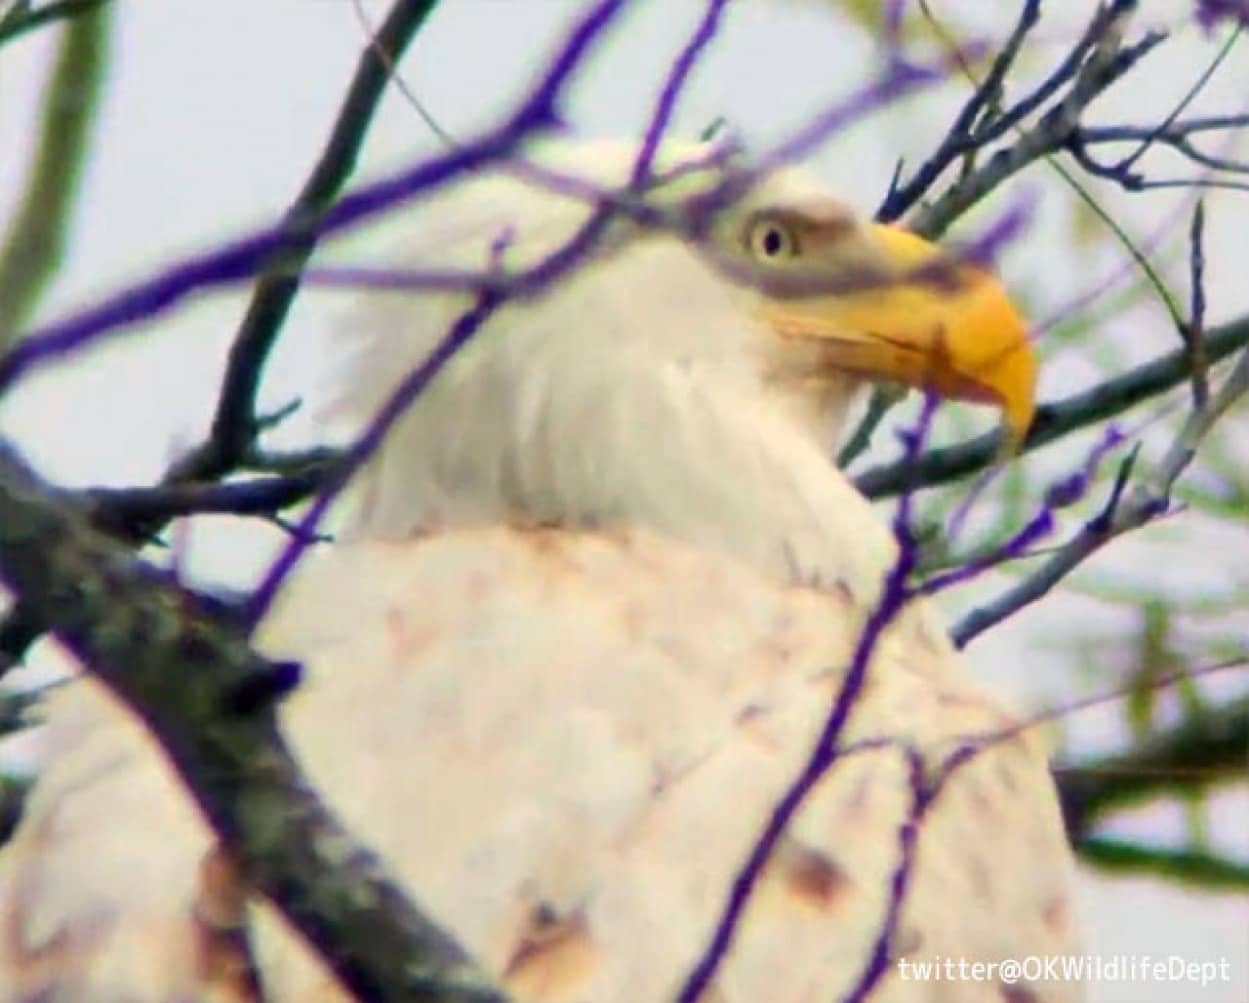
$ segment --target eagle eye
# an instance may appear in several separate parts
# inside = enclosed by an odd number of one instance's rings
[[[799,244],[793,229],[784,222],[771,217],[755,218],[749,226],[746,236],[746,244],[753,257],[760,261],[780,261],[796,257],[799,252]]]

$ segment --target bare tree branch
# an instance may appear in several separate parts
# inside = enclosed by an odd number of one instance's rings
[[[1201,441],[1224,413],[1249,390],[1249,351],[1245,351],[1208,406],[1192,413],[1164,458],[1149,478],[1134,483],[1125,491],[1129,469],[1126,465],[1105,509],[1081,528],[1070,541],[1049,557],[1043,565],[997,599],[970,612],[952,628],[951,636],[956,646],[963,647],[984,631],[1045,595],[1077,566],[1111,540],[1164,514],[1169,509],[1171,492],[1176,481],[1192,460]]]
[[[818,782],[850,750],[841,744],[843,732],[866,682],[868,669],[880,640],[915,595],[906,584],[917,563],[919,550],[912,535],[910,493],[903,493],[891,526],[898,545],[897,557],[885,573],[880,590],[855,641],[851,657],[822,726],[804,763],[782,793],[749,851],[746,860],[734,878],[707,944],[700,952],[677,997],[677,1003],[696,1003],[702,998],[730,950],[753,891],[786,830]],[[936,409],[937,399],[929,393],[915,428],[899,433],[907,457],[914,458],[921,451]],[[853,996],[864,996],[883,971],[880,944],[868,960]],[[890,899],[891,915],[900,907],[909,863],[908,844],[903,840],[899,870]],[[926,787],[915,785],[911,819],[916,825],[930,799],[925,798]],[[886,919],[881,937],[888,941],[889,923]]]
[[[900,162],[890,189],[876,214],[879,221],[891,221],[899,218],[920,200],[950,166],[978,148],[973,131],[978,122],[993,109],[1000,97],[1009,71],[1013,66],[1025,39],[1040,17],[1040,0],[1024,0],[1017,23],[995,58],[986,77],[974,90],[935,152],[926,160],[905,185],[899,187],[897,180],[903,166]],[[1055,79],[1055,86],[1074,72],[1075,62],[1068,59],[1069,66],[1061,67]],[[1037,93],[1049,95],[1044,89]]]
[[[270,664],[249,649],[242,630],[207,602],[133,557],[125,547],[90,529],[86,522],[39,483],[9,446],[0,445],[0,573],[83,664],[144,720],[160,742],[214,831],[240,861],[246,880],[265,894],[320,952],[347,987],[363,999],[487,1003],[503,1000],[460,947],[417,908],[375,855],[356,840],[320,802],[278,731],[274,702],[298,681],[299,667]]]
[[[257,434],[256,399],[264,366],[300,286],[299,272],[317,244],[319,219],[353,172],[368,129],[389,80],[388,59],[400,59],[440,0],[396,0],[375,38],[365,47],[325,147],[308,179],[286,214],[279,232],[282,267],[281,274],[263,276],[258,282],[246,313],[232,344],[209,439],[186,457],[167,474],[166,481],[205,480],[225,474],[246,463]]]
[[[1132,69],[1136,62],[1166,37],[1152,32],[1131,46],[1122,47],[1123,23],[1137,5],[1135,0],[1116,0],[1098,10],[1084,33],[1056,69],[1033,91],[1008,109],[995,111],[992,99],[1002,91],[1002,78],[1014,62],[1019,47],[1035,22],[1040,6],[1025,0],[1018,22],[984,81],[977,87],[940,147],[905,186],[892,185],[876,216],[885,221],[897,219],[918,205],[907,222],[911,230],[935,240],[960,216],[1008,178],[1043,157],[1064,149],[1078,129],[1081,115],[1094,100]],[[985,163],[965,173],[930,204],[919,202],[953,162],[987,148],[1041,109],[1069,82],[1069,92],[1034,125],[1023,129],[1017,141],[995,152]]]

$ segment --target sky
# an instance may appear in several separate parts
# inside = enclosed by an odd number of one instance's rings
[[[111,71],[65,264],[39,315],[50,320],[200,248],[274,220],[298,189],[317,154],[358,56],[363,33],[348,0],[146,0],[118,0]],[[222,362],[246,289],[208,295],[24,384],[0,411],[0,424],[52,480],[72,485],[144,483],[204,432]],[[722,116],[756,149],[785,136],[817,110],[845,96],[878,65],[878,42],[835,12],[830,0],[738,0],[678,108],[674,131],[692,136]],[[465,138],[501,119],[584,5],[574,0],[447,0],[400,66],[406,82],[450,133]],[[1232,982],[1182,988],[1101,983],[1090,990],[1094,1001],[1237,1000],[1249,997],[1249,905],[1233,896],[1193,893],[1144,879],[1087,875],[1080,884],[1091,952],[1231,960]],[[1071,588],[1037,605],[969,649],[972,670],[1022,706],[1039,707],[1112,688],[1133,658],[1123,640],[1140,611],[1097,602]],[[634,135],[645,122],[663,74],[703,6],[693,0],[639,0],[577,83],[566,116],[583,135]],[[1047,317],[1123,268],[1122,252],[1085,233],[1074,197],[1041,168],[1011,188],[1036,207],[1028,239],[1008,248],[998,268],[1035,317]],[[1157,583],[1169,597],[1249,586],[1249,532],[1192,516],[1116,545],[1095,561],[1096,573]],[[964,90],[950,83],[839,135],[812,159],[816,171],[867,212],[878,204],[897,158],[913,163],[938,141]],[[1213,42],[1188,21],[1187,0],[1144,2],[1141,23],[1177,29],[1130,82],[1095,105],[1095,119],[1154,123],[1175,103],[1213,55]],[[6,47],[0,60],[0,222],[6,218],[21,187],[52,47],[51,33],[39,33]],[[1096,378],[1098,353],[1112,345],[1129,362],[1173,349],[1177,338],[1157,304],[1147,299],[1102,321],[1093,347],[1042,343],[1041,398],[1068,393]],[[1212,321],[1249,312],[1244,276],[1249,194],[1213,194],[1208,201],[1208,296]],[[202,520],[191,534],[192,569],[203,578],[243,583],[263,566],[277,538],[269,528]],[[315,392],[317,338],[325,323],[324,297],[313,296],[296,306],[266,382],[265,401],[272,406]],[[359,173],[365,178],[440,150],[439,142],[398,92],[390,93],[372,130]],[[1168,221],[1182,233],[1188,215],[1187,191],[1130,196],[1098,187],[1098,198],[1145,240]],[[1062,54],[1092,6],[1082,0],[1050,3],[1023,68],[1035,80]],[[1249,46],[1238,48],[1190,112],[1244,112],[1249,101]],[[1059,740],[1075,753],[1111,747],[1126,735],[1122,709],[1110,704],[1072,718]],[[1004,35],[1015,4],[933,0],[932,7],[953,25],[991,43]],[[1242,789],[1213,799],[1211,831],[1219,844],[1249,857],[1249,801]],[[1123,831],[1178,835],[1183,815],[1175,807],[1139,813]],[[1187,264],[1181,239],[1170,236],[1160,266],[1179,288]],[[1069,467],[1074,453],[1051,449],[1028,468],[1037,478]],[[951,613],[999,589],[1005,580],[993,576],[953,602]],[[1209,623],[1185,622],[1177,646],[1198,651]],[[1145,438],[1147,459],[1168,443],[1166,415]],[[973,412],[964,419],[980,429],[992,419]],[[1100,644],[1073,655],[1082,637]],[[310,432],[295,419],[291,441]],[[1244,408],[1232,420],[1249,430]]]

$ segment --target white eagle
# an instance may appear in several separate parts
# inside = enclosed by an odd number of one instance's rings
[[[543,292],[505,305],[432,381],[356,480],[342,539],[308,558],[258,633],[263,652],[305,664],[305,681],[281,708],[284,731],[325,800],[517,1002],[662,1003],[675,999],[720,923],[733,882],[824,726],[898,549],[892,531],[831,460],[855,391],[877,377],[1000,406],[1017,433],[1031,416],[1036,363],[1022,323],[999,284],[977,267],[952,261],[942,282],[914,271],[941,253],[903,230],[866,223],[807,172],[777,168],[714,218],[703,241],[618,218],[589,262]],[[903,609],[879,640],[828,769],[810,791],[760,874],[702,1003],[833,1003],[860,987],[878,940],[888,962],[869,978],[865,998],[879,1003],[1056,1003],[1081,997],[1076,984],[956,980],[899,963],[985,962],[1073,953],[1072,863],[1041,741],[969,676],[933,609],[918,601]],[[50,754],[14,840],[0,853],[0,999],[25,1003],[144,1003],[255,999],[289,1003],[347,999],[323,962],[231,870],[159,748],[132,714],[85,675],[47,701]],[[509,165],[469,177],[395,220],[394,268],[524,269],[563,244],[595,209],[586,199]],[[363,424],[471,302],[469,293],[361,292],[334,341],[338,387],[326,413]],[[627,143],[556,141],[533,155],[545,166],[607,188],[624,182],[638,149]],[[684,165],[647,197],[669,209],[722,177],[701,146],[667,144],[661,169]],[[991,734],[917,815],[914,763],[935,772],[952,752]],[[246,922],[251,956],[242,959],[224,934]],[[913,834],[913,859],[901,869],[902,843]]]

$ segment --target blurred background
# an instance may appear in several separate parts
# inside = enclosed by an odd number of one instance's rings
[[[60,266],[32,321],[55,318],[185,255],[279,218],[317,157],[366,37],[350,0],[115,1],[101,21],[99,87],[54,95],[51,83],[63,29],[39,29],[0,44],[0,240],[27,198],[50,102],[95,114],[82,142],[82,173]],[[1156,691],[1144,685],[1161,674],[1209,664],[1249,648],[1249,412],[1242,402],[1208,440],[1178,492],[1183,510],[1104,549],[1044,599],[973,642],[967,651],[974,671],[1021,707],[1038,710],[1120,690],[1128,694],[1063,717],[1052,729],[1058,765],[1098,764],[1212,712],[1244,729],[1249,672],[1231,672]],[[1031,167],[956,225],[954,235],[975,233],[1018,197],[1034,207],[1026,237],[1007,247],[997,266],[1039,327],[1042,400],[1063,397],[1180,345],[1158,286],[1188,307],[1189,221],[1197,195],[1205,196],[1207,325],[1249,315],[1249,191],[1164,188],[1135,194],[1081,175],[1091,199],[1151,262],[1159,282],[1147,282],[1111,226],[1046,162]],[[1081,881],[1083,920],[1091,953],[1229,961],[1230,980],[1210,984],[1102,983],[1089,988],[1097,1001],[1243,1000],[1249,998],[1249,788],[1241,770],[1204,771],[1199,761],[1177,791],[1105,815],[1092,835],[1141,848],[1133,866],[1088,854]],[[72,486],[149,484],[208,428],[225,353],[249,292],[242,286],[197,297],[190,305],[32,377],[0,403],[0,423],[50,480]],[[861,85],[882,57],[882,3],[866,0],[736,0],[678,108],[675,132],[695,136],[720,119],[758,150]],[[411,91],[451,136],[468,137],[506,115],[584,6],[579,0],[448,0],[438,7],[399,68]],[[586,135],[636,135],[670,64],[704,5],[696,0],[638,0],[579,78],[567,111],[571,129]],[[812,159],[816,169],[867,213],[881,202],[898,159],[915,166],[939,143],[971,86],[958,74],[838,134]],[[1167,118],[1229,41],[1231,26],[1204,31],[1189,0],[1144,1],[1129,30],[1164,29],[1172,36],[1091,108],[1087,123],[1150,126]],[[957,540],[933,551],[954,560],[1022,524],[1048,482],[1080,465],[1102,430],[1090,429],[1028,456],[990,486]],[[244,588],[284,538],[266,522],[202,517],[171,530],[185,568],[199,581]],[[913,55],[933,57],[954,41],[1001,44],[1019,11],[1016,2],[933,0],[901,5],[903,38]],[[321,290],[300,296],[266,376],[265,408],[316,395],[319,342],[339,292]],[[392,89],[369,136],[358,179],[442,150],[442,143],[400,92]],[[1095,8],[1084,0],[1048,4],[1007,86],[1010,97],[1045,76],[1069,50]],[[1188,410],[1184,387],[1141,404],[1116,421],[1150,463],[1169,447]],[[1249,114],[1249,47],[1234,43],[1183,117]],[[941,598],[951,619],[996,595],[1031,569],[1019,560]],[[976,409],[945,407],[936,428],[937,441],[956,441],[990,427],[992,416]],[[0,769],[18,774],[38,762],[38,730],[27,730],[0,744]],[[55,647],[43,641],[4,685],[27,688],[59,671]],[[966,490],[966,483],[923,493],[923,523],[941,528]],[[1213,155],[1249,163],[1249,129],[1229,127],[1203,141]],[[1154,177],[1194,178],[1200,170],[1174,154],[1157,150],[1142,163]],[[897,454],[896,439],[884,430],[850,469],[857,473]],[[279,444],[308,444],[314,432],[298,412],[274,436]],[[1075,528],[1105,500],[1108,481],[1065,518]],[[368,265],[368,241],[354,241],[347,260]],[[366,15],[379,22],[385,5],[365,2]],[[906,405],[892,411],[887,426],[910,414]]]

